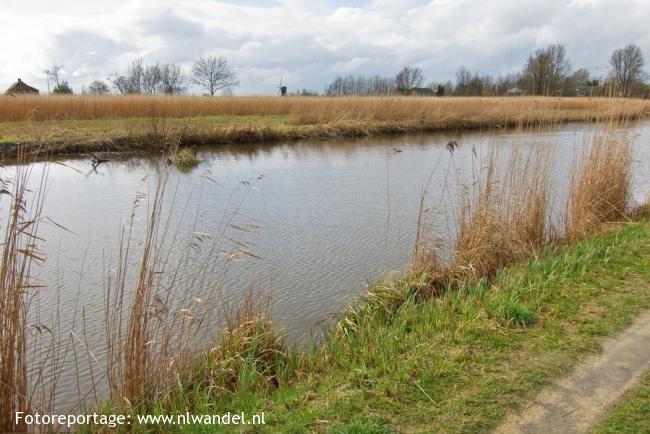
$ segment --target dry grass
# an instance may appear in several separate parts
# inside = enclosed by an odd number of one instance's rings
[[[406,120],[418,122],[437,122],[441,125],[452,127],[492,122],[514,123],[527,120],[542,120],[557,117],[567,120],[583,120],[603,117],[612,113],[645,114],[650,108],[649,101],[624,99],[582,98],[506,97],[478,98],[447,97],[441,98],[393,97],[225,97],[215,98],[179,96],[21,96],[16,98],[4,96],[0,98],[0,120],[33,121],[75,119],[129,118],[140,117],[167,117],[174,118],[223,115],[246,116],[287,115],[291,117],[290,123],[301,124],[326,123],[348,121],[389,121]]]
[[[154,191],[142,250],[140,263],[130,305],[124,305],[124,299],[128,278],[130,243],[130,232],[121,256],[124,260],[119,263],[115,288],[107,285],[115,298],[112,304],[107,304],[107,309],[112,310],[108,324],[115,332],[109,335],[108,347],[112,349],[118,348],[118,355],[110,354],[113,359],[109,371],[109,379],[112,391],[119,391],[120,397],[132,403],[146,395],[154,365],[156,339],[165,332],[162,317],[167,309],[158,292],[160,283],[157,274],[156,266],[162,263],[164,255],[161,246],[167,234],[161,220],[161,214],[163,210],[163,199],[166,186],[166,171],[162,171]],[[129,309],[126,335],[122,336],[122,305]],[[134,227],[130,225],[129,232]],[[120,370],[116,375],[115,370]]]
[[[502,156],[498,148],[494,147],[486,161],[482,161],[475,154],[469,175],[456,167],[452,151],[442,196],[438,201],[448,202],[448,206],[452,211],[447,220],[447,237],[440,235],[441,229],[431,222],[436,209],[425,205],[429,186],[422,192],[412,270],[418,275],[424,272],[428,277],[428,289],[425,294],[439,295],[448,287],[467,279],[478,280],[491,277],[499,269],[512,262],[537,254],[549,239],[549,211],[550,175],[553,158],[553,146],[547,143],[539,143],[526,150],[520,147],[514,147],[507,157]]]
[[[194,219],[188,234],[180,229],[187,218],[195,218],[187,203],[177,204],[176,190],[168,181],[169,167],[164,156],[161,160],[150,194],[137,193],[130,222],[123,228],[116,267],[109,275],[105,287],[106,299],[105,304],[107,351],[107,377],[113,404],[133,408],[150,402],[153,397],[163,392],[195,364],[199,349],[206,348],[219,332],[206,324],[208,320],[219,320],[214,316],[222,302],[221,293],[222,285],[232,261],[256,258],[255,254],[248,250],[247,234],[256,230],[257,226],[248,222],[238,213],[241,202],[224,211],[223,222],[211,233],[203,232]],[[147,206],[145,230],[141,242],[135,234],[138,218],[138,207]]]
[[[529,257],[539,252],[547,240],[546,232],[548,228],[550,173],[552,158],[551,146],[534,146],[529,155],[522,155],[522,151],[516,148],[506,162],[494,151],[481,173],[475,174],[468,187],[462,190],[459,208],[458,237],[456,244],[451,273],[454,278],[470,278],[475,280],[492,277],[497,270],[514,261]]]
[[[161,163],[160,169],[149,204],[146,229],[141,250],[133,246],[133,232],[136,222],[136,209],[149,198],[144,194],[138,193],[134,202],[130,223],[122,230],[117,267],[109,276],[106,285],[107,362],[109,388],[116,402],[126,402],[130,405],[151,397],[157,388],[165,369],[164,363],[173,364],[172,352],[185,349],[182,341],[170,343],[174,332],[169,328],[176,318],[170,311],[170,293],[166,293],[161,273],[165,268],[167,255],[165,242],[174,235],[170,233],[170,225],[164,222],[164,201],[168,172]],[[139,264],[135,270],[131,257],[139,254]],[[169,348],[175,344],[181,344],[179,348]]]
[[[284,336],[270,318],[270,297],[264,297],[258,292],[250,290],[245,293],[241,306],[235,312],[227,315],[227,329],[210,351],[208,373],[206,380],[217,395],[227,392],[243,393],[278,386],[283,380],[287,366],[289,350]]]
[[[456,208],[454,220],[455,229],[447,231],[456,238],[442,243],[439,238],[419,234],[427,226],[426,215],[419,215],[418,242],[429,244],[416,247],[416,252],[426,252],[414,255],[415,270],[426,270],[429,276],[431,289],[438,294],[446,287],[468,279],[472,280],[489,279],[500,269],[512,262],[535,256],[548,244],[570,242],[599,231],[601,225],[625,219],[630,211],[632,147],[627,133],[621,132],[628,124],[627,120],[612,119],[607,123],[588,127],[585,141],[572,170],[566,206],[559,214],[564,216],[563,228],[552,227],[550,206],[551,172],[553,157],[552,145],[540,142],[525,152],[516,147],[506,160],[494,149],[488,160],[479,167],[474,167],[468,179],[457,178],[454,183],[460,186],[456,197],[452,197],[451,209]],[[441,252],[450,245],[453,252],[449,260],[445,261]]]
[[[564,235],[568,241],[574,241],[599,230],[604,223],[619,221],[624,218],[629,210],[631,195],[631,179],[632,147],[627,133],[617,132],[618,123],[612,123],[606,128],[598,128],[591,132],[582,154],[574,165],[571,178],[565,216]]]
[[[25,431],[27,428],[24,422],[15,425],[15,411],[29,412],[34,409],[44,408],[47,403],[35,401],[35,394],[39,389],[38,378],[28,380],[28,369],[30,365],[28,358],[28,344],[30,328],[35,334],[43,331],[52,332],[48,327],[28,324],[30,309],[35,293],[38,289],[32,278],[31,270],[34,265],[45,260],[44,255],[39,251],[38,244],[42,239],[38,237],[38,227],[41,220],[45,188],[44,184],[46,176],[44,173],[38,190],[33,195],[27,184],[32,170],[28,165],[17,164],[15,176],[11,179],[0,179],[0,195],[10,198],[5,223],[0,271],[0,431],[5,432]],[[19,155],[19,163],[25,163],[25,153]]]

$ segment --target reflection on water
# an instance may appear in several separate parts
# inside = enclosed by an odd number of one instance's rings
[[[492,144],[507,152],[514,146],[530,147],[533,142],[555,147],[554,201],[561,202],[576,148],[582,144],[583,126],[573,125],[543,135],[515,134],[447,133],[350,140],[300,142],[262,146],[244,145],[199,149],[200,166],[186,173],[171,170],[169,195],[175,203],[174,219],[184,213],[182,229],[212,233],[234,212],[236,221],[254,224],[255,230],[245,233],[248,249],[255,255],[232,265],[222,288],[223,299],[234,304],[252,281],[272,291],[274,319],[285,327],[293,340],[303,339],[318,328],[318,323],[344,308],[352,298],[363,292],[366,284],[384,273],[401,269],[412,253],[421,190],[435,167],[428,198],[439,208],[442,222],[445,214],[442,188],[449,183],[449,171],[468,169],[487,156]],[[89,160],[70,159],[51,166],[45,214],[70,232],[50,224],[42,228],[48,262],[37,272],[42,284],[62,289],[59,297],[54,289],[41,293],[44,304],[59,303],[63,329],[71,326],[73,313],[84,312],[87,344],[101,364],[104,344],[104,282],[118,252],[120,228],[129,221],[137,192],[147,193],[155,182],[159,156],[116,158],[93,169]],[[640,199],[650,186],[650,123],[643,123],[631,130],[635,144],[635,195]],[[65,381],[77,375],[67,372],[60,383],[59,407],[65,408],[77,399],[76,381]],[[136,212],[141,227],[145,225],[146,198]],[[82,383],[89,384],[89,368],[82,366],[78,374]],[[461,145],[452,155],[446,146],[452,138]],[[241,236],[235,228],[231,239]]]

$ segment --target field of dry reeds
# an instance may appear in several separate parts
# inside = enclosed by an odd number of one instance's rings
[[[0,100],[0,142],[5,158],[13,156],[16,143],[45,143],[53,153],[74,153],[86,151],[157,150],[163,137],[179,137],[182,145],[258,142],[310,138],[327,138],[347,136],[363,136],[428,131],[479,128],[489,129],[522,126],[544,125],[549,123],[593,121],[615,117],[631,119],[646,116],[650,111],[650,101],[626,99],[517,97],[484,98],[458,97],[430,98],[422,97],[226,97],[221,98],[145,96],[23,96],[14,98],[3,96]]]
[[[290,116],[292,122],[305,124],[345,121],[384,121],[407,120],[437,121],[442,125],[452,127],[487,122],[507,122],[555,118],[570,120],[584,120],[604,117],[613,113],[641,114],[650,110],[650,102],[643,100],[591,98],[501,97],[488,98],[472,97],[445,97],[441,98],[411,97],[221,97],[214,98],[185,96],[30,96],[12,97],[2,96],[0,100],[0,121],[46,120],[157,117],[179,118],[202,116],[267,116],[271,115]]]

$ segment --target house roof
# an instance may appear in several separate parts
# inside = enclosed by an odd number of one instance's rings
[[[29,93],[38,94],[39,90],[33,87],[28,85],[18,78],[16,83],[12,84],[4,93],[8,95],[10,94],[23,93]]]

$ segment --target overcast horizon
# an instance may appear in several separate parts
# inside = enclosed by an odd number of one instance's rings
[[[241,84],[233,91],[239,95],[275,95],[281,77],[291,92],[304,88],[320,92],[337,75],[358,74],[392,76],[404,65],[422,67],[427,82],[452,80],[458,67],[464,66],[473,71],[498,75],[520,70],[531,51],[555,43],[565,44],[573,70],[584,67],[597,77],[605,77],[611,52],[629,43],[636,43],[646,56],[650,55],[650,38],[647,29],[650,18],[650,2],[638,0],[515,1],[511,0],[368,1],[322,0],[308,2],[299,0],[192,1],[148,0],[62,0],[58,2],[5,0],[0,6],[0,48],[4,57],[0,69],[0,91],[19,78],[47,93],[45,69],[54,64],[63,64],[62,79],[67,80],[76,92],[94,80],[106,80],[111,74],[122,73],[134,59],[143,58],[145,63],[178,63],[187,74],[193,60],[204,54],[225,55],[237,73]],[[200,93],[199,89],[189,86],[190,93]]]

